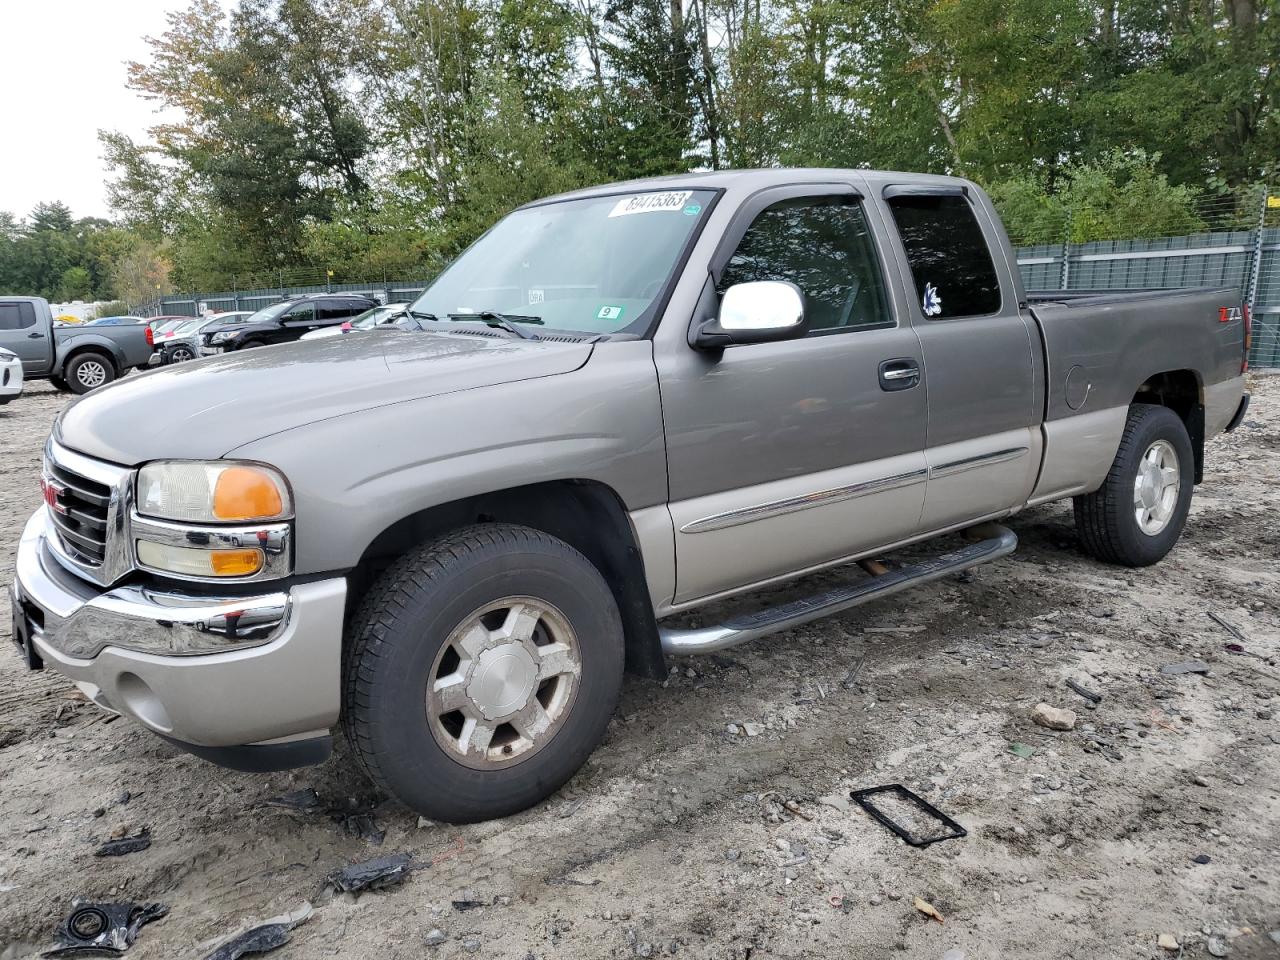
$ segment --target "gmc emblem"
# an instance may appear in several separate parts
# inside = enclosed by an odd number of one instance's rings
[[[62,484],[51,478],[41,476],[41,488],[44,501],[50,509],[59,514],[65,515],[68,509],[61,499],[67,488]]]

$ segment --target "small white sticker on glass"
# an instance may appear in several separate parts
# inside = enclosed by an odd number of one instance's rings
[[[528,289],[528,304],[533,305],[540,304],[545,302],[545,292],[541,289]]]
[[[615,205],[608,216],[612,218],[635,214],[668,211],[673,212],[683,210],[686,203],[692,195],[692,191],[670,191],[640,194],[622,198]]]
[[[941,314],[942,310],[942,300],[936,288],[930,283],[926,283],[925,291],[922,300],[922,309],[924,314],[928,317],[933,317]]]

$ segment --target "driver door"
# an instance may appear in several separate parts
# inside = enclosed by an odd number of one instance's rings
[[[924,503],[926,407],[921,349],[912,328],[900,322],[882,267],[884,257],[868,219],[876,216],[849,185],[810,184],[763,191],[744,204],[718,252],[694,324],[715,315],[721,292],[737,282],[786,279],[803,291],[811,332],[796,340],[731,346],[718,353],[689,349],[658,355],[669,469],[669,506],[676,533],[676,605],[733,591],[853,555],[915,533]]]

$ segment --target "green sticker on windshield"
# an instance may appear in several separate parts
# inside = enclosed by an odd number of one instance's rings
[[[685,215],[692,216],[697,215],[701,210],[701,204],[692,203],[685,206],[683,211]]]
[[[624,307],[619,305],[607,305],[601,307],[596,315],[596,319],[600,320],[615,321],[620,321],[623,315]]]

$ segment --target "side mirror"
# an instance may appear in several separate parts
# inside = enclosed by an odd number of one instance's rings
[[[696,332],[693,345],[699,349],[716,350],[735,345],[777,341],[802,337],[808,332],[808,323],[805,315],[803,295],[797,285],[782,281],[757,281],[737,284],[726,290],[722,297],[718,317],[703,324]]]

